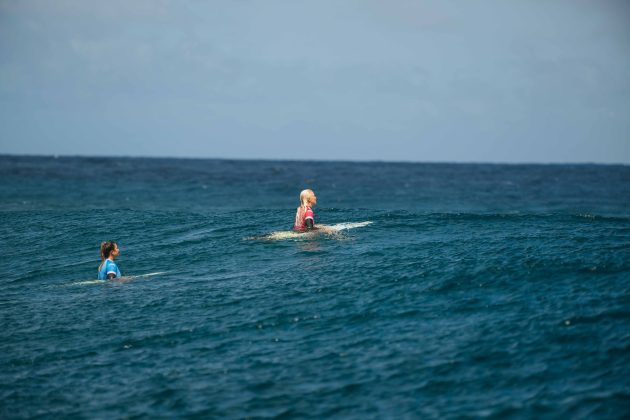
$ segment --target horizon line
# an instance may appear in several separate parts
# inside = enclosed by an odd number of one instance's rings
[[[464,161],[430,160],[423,161],[409,160],[348,159],[311,159],[289,158],[260,158],[238,157],[214,157],[192,156],[170,156],[148,155],[108,155],[64,154],[12,153],[8,153],[0,152],[0,158],[9,157],[44,158],[51,158],[56,159],[60,158],[115,159],[121,159],[192,160],[233,161],[289,162],[345,163],[362,164],[360,163],[413,164],[462,165],[508,165],[519,166],[517,165],[530,166],[536,165],[543,166],[558,166],[562,165],[573,166],[628,166],[630,163],[614,162],[579,161],[567,162],[536,162],[528,161],[518,162],[496,161]]]

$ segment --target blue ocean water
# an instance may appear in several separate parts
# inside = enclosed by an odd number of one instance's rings
[[[630,166],[571,165],[507,165],[74,158],[0,156],[0,284],[0,418],[61,417],[140,417],[425,418],[482,417],[620,418],[630,416]],[[291,228],[300,190],[309,187],[317,192],[316,223],[373,222],[368,226],[329,235],[270,241],[259,237]],[[128,281],[95,283],[101,240],[117,240],[121,249],[118,265]]]

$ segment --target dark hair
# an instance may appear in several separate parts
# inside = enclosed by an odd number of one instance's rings
[[[105,259],[109,258],[110,255],[113,250],[117,247],[117,243],[113,241],[106,241],[101,243],[100,251],[101,253],[101,259]]]

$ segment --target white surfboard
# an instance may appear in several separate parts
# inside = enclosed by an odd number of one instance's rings
[[[364,221],[362,222],[350,222],[340,223],[332,225],[317,225],[334,231],[339,231],[346,230],[363,227],[367,226],[373,223],[372,221]]]
[[[327,225],[317,224],[317,230],[305,232],[287,231],[281,231],[273,232],[265,236],[251,239],[276,240],[295,239],[308,239],[322,234],[329,235],[333,235],[343,231],[367,226],[371,224],[371,221],[365,221],[361,222],[348,222],[331,225]]]
[[[70,283],[71,286],[78,285],[85,285],[102,284],[112,282],[124,282],[141,278],[145,278],[160,275],[168,273],[166,272],[155,272],[146,274],[127,276],[122,276],[122,277],[109,280],[88,280]]]

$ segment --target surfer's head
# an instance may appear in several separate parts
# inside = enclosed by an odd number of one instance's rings
[[[106,241],[101,243],[101,255],[102,259],[106,259],[112,257],[116,258],[119,254],[119,251],[117,243],[112,241]]]
[[[307,206],[311,207],[315,205],[317,201],[315,194],[311,189],[304,189],[300,194],[300,202],[302,206]]]

